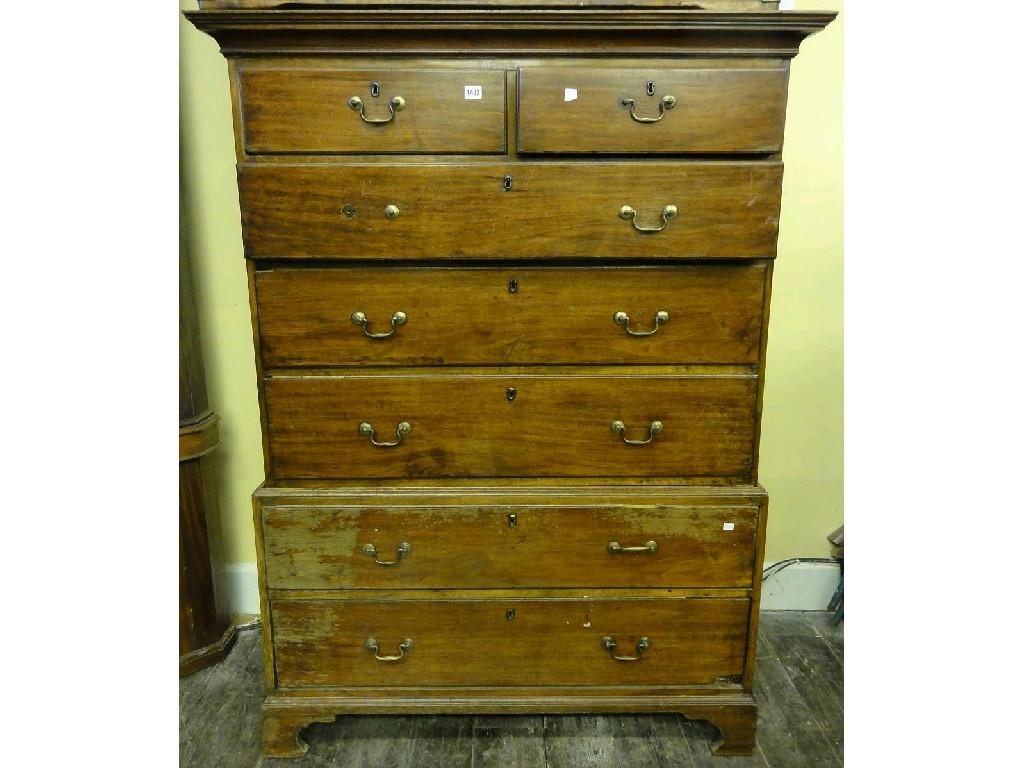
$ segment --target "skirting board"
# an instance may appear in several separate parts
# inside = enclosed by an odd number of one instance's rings
[[[806,611],[825,610],[838,584],[839,578],[838,564],[820,563],[795,563],[774,574],[762,584],[761,610],[797,610]],[[228,609],[231,614],[259,615],[260,609],[256,563],[237,563],[226,566],[227,575]],[[766,568],[773,564],[766,562]]]
[[[260,615],[260,605],[258,584],[257,565],[253,563],[239,563],[226,565],[226,585],[228,605],[227,609],[230,614]]]
[[[809,562],[805,563],[794,563],[773,574],[762,583],[761,610],[782,610],[821,611],[825,610],[838,585],[840,577],[840,570],[838,562],[832,563]],[[773,564],[765,562],[766,571]]]

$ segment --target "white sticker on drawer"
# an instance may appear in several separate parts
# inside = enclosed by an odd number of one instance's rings
[[[735,526],[735,523],[731,522],[726,522],[724,523],[723,524],[723,530],[726,531],[730,531],[734,530]]]
[[[464,90],[465,94],[464,98],[467,100],[478,100],[482,99],[482,86],[478,85],[465,85]]]
[[[577,89],[573,88],[565,88],[564,93],[564,102],[576,101],[578,94]]]

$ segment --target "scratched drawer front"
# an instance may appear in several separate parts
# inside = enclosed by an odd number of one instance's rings
[[[621,374],[617,375],[471,374],[434,373],[430,375],[273,376],[266,381],[265,392],[272,471],[276,478],[507,477],[539,476],[716,477],[742,482],[750,479],[754,431],[755,375],[701,376]],[[651,440],[645,445],[627,445],[624,440]],[[395,443],[393,447],[376,447],[370,442]],[[621,434],[613,430],[614,422],[621,422]]]
[[[721,677],[740,675],[743,671],[749,600],[738,598],[636,599],[486,599],[471,597],[441,600],[377,599],[373,600],[315,601],[271,599],[276,670],[280,687],[471,685],[607,685],[637,683],[678,684],[709,684]],[[635,662],[616,661],[601,639],[613,638],[618,656],[635,656],[641,637],[650,643]],[[368,639],[378,655],[401,659],[381,662],[367,646]],[[399,653],[399,645],[408,639],[411,643]]]
[[[242,66],[238,78],[243,145],[248,154],[293,153],[338,154],[349,153],[502,153],[505,148],[505,75],[504,71],[395,69],[361,70],[315,69],[250,69]],[[466,98],[468,87],[479,94],[479,98]],[[371,94],[371,83],[378,83],[377,97]]]
[[[788,67],[782,63],[772,67],[714,68],[669,68],[647,69],[592,67],[524,67],[519,70],[518,149],[524,153],[772,153],[781,150],[785,115]]]
[[[775,256],[783,166],[774,162],[657,162],[633,163],[520,163],[453,165],[320,165],[244,164],[238,168],[245,252],[251,258],[343,258],[347,259],[476,258],[488,259],[574,257],[655,258],[686,257],[754,258]]]
[[[491,507],[392,507],[369,509],[334,507],[265,507],[262,518],[267,582],[270,589],[378,589],[543,587],[555,584],[564,587],[750,587],[756,543],[758,507],[696,507],[636,506],[601,508],[544,508],[503,505]]]
[[[370,365],[584,363],[689,363],[754,364],[758,359],[766,267],[762,264],[660,268],[544,269],[464,269],[396,268],[275,269],[256,273],[261,345],[264,367]]]

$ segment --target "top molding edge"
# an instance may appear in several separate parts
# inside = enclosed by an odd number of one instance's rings
[[[640,30],[754,33],[784,33],[808,36],[825,28],[839,14],[831,11],[710,12],[664,8],[627,9],[566,7],[562,8],[490,8],[354,8],[319,10],[197,10],[184,12],[184,17],[202,32],[278,30],[412,29],[429,30],[601,30]]]

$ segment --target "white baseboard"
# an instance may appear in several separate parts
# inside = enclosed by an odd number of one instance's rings
[[[771,575],[762,585],[761,610],[784,610],[817,611],[825,610],[839,582],[840,572],[838,564],[809,562],[792,564]],[[773,564],[765,563],[766,569]]]
[[[812,563],[795,563],[770,576],[762,585],[761,610],[825,610],[838,584],[839,578],[838,564]],[[260,614],[260,608],[256,563],[239,563],[226,565],[226,579],[228,610],[233,614]]]
[[[256,563],[237,563],[225,565],[225,585],[227,593],[228,612],[235,615],[240,614],[260,615],[260,606],[257,571]]]

